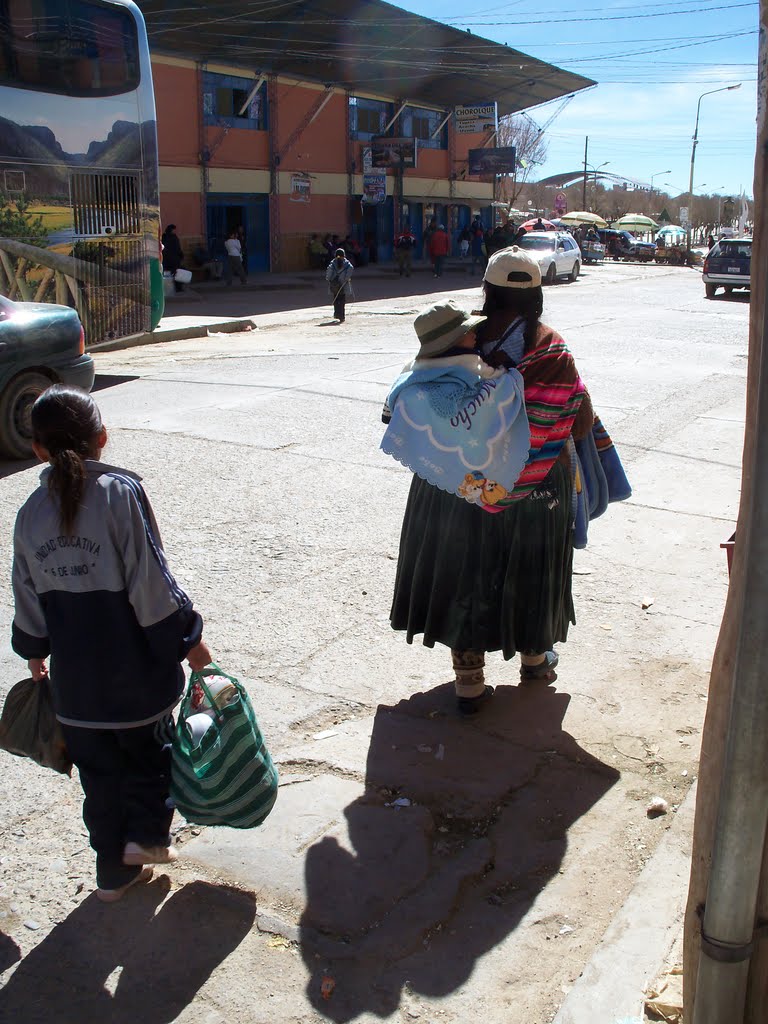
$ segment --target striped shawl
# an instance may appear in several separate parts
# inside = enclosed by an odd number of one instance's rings
[[[526,408],[531,436],[528,460],[512,491],[491,510],[500,511],[514,503],[530,496],[548,475],[570,435],[586,394],[586,390],[565,342],[559,334],[544,325],[539,325],[535,347],[523,356],[517,367],[524,379]],[[585,411],[590,406],[587,400]]]

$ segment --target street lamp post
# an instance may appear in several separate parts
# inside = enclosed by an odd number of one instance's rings
[[[671,170],[664,170],[666,171],[656,172],[650,175],[651,187],[651,195],[653,195],[654,189],[654,178],[658,176],[671,173]]]
[[[698,99],[694,134],[693,139],[690,168],[689,189],[689,208],[686,229],[686,244],[687,252],[690,252],[691,238],[691,227],[694,180],[694,168],[696,148],[698,141],[698,131],[701,101],[705,96],[724,91],[732,91],[740,88],[742,83],[737,83],[733,85],[708,91],[700,95]]]
[[[587,193],[586,186],[588,176],[592,176],[594,182],[596,182],[599,170],[608,165],[611,161],[606,161],[596,167],[585,162],[584,169],[584,182],[582,200],[582,209],[587,210]]]

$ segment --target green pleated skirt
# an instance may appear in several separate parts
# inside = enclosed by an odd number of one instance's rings
[[[503,512],[493,514],[441,490],[414,475],[404,517],[390,620],[393,629],[406,632],[408,643],[422,633],[424,645],[432,648],[437,642],[456,650],[501,651],[506,660],[518,653],[541,653],[566,640],[569,624],[575,623],[571,586],[573,552],[571,502],[572,481],[566,468],[557,462],[546,479],[532,495]]]

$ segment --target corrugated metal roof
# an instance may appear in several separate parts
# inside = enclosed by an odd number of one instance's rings
[[[501,115],[521,110],[594,85],[593,81],[565,71],[506,46],[408,12],[380,0],[285,0],[136,0],[146,19],[151,48],[156,52],[178,55],[201,61],[228,64],[265,73],[274,72],[348,89],[353,92],[379,94],[446,109],[460,103],[473,104],[497,100]]]

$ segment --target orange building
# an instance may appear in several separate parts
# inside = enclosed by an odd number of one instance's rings
[[[446,226],[453,241],[478,213],[486,225],[491,224],[494,177],[469,174],[468,152],[493,143],[492,130],[467,122],[458,127],[455,106],[496,104],[501,115],[592,85],[589,81],[505,47],[400,10],[378,0],[368,0],[352,23],[341,0],[281,4],[280,21],[246,13],[236,0],[189,0],[180,12],[167,12],[164,0],[140,0],[150,38],[158,122],[162,221],[175,223],[189,256],[198,247],[218,256],[228,233],[242,227],[249,271],[298,270],[309,265],[311,235],[349,237],[360,248],[362,261],[390,259],[395,235],[407,222],[419,240],[432,217]],[[377,166],[390,152],[390,167]]]

